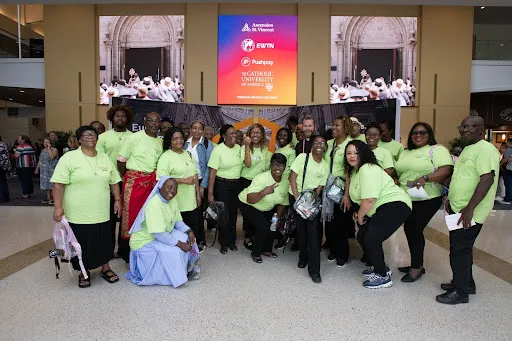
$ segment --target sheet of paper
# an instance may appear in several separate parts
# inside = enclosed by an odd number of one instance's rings
[[[425,190],[423,187],[417,188],[418,187],[408,188],[407,192],[412,198],[421,199],[430,199]]]
[[[462,221],[459,225],[457,224],[461,216],[461,215],[459,212],[458,214],[454,214],[448,215],[445,216],[445,221],[449,231],[451,231],[463,228]],[[476,223],[472,218],[471,225],[472,226],[476,225]]]

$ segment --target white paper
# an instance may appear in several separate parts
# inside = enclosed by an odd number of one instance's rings
[[[410,196],[410,197],[418,199],[426,199],[424,200],[430,199],[428,195],[423,187],[417,188],[418,187],[408,188],[407,192]]]
[[[457,224],[461,216],[461,215],[459,212],[458,214],[454,214],[448,215],[445,216],[445,221],[449,231],[451,231],[463,228],[462,221],[459,225]],[[471,226],[477,225],[476,224],[476,223],[472,218],[471,222]]]

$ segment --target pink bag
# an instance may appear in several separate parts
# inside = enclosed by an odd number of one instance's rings
[[[68,262],[70,271],[72,274],[71,265],[71,259],[77,256],[81,271],[85,279],[89,279],[83,264],[81,247],[76,238],[66,218],[63,216],[60,222],[54,222],[54,228],[53,237],[55,248],[49,251],[49,258],[54,258],[56,269],[56,277],[58,280],[60,271],[59,258],[61,262]]]

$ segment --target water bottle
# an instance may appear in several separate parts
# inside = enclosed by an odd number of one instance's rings
[[[273,215],[271,220],[270,231],[276,231],[277,227],[278,217],[277,218],[277,213],[273,213],[275,214]]]

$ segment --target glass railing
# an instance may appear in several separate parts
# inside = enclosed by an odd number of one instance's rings
[[[473,60],[512,60],[512,40],[475,40],[474,47]]]

